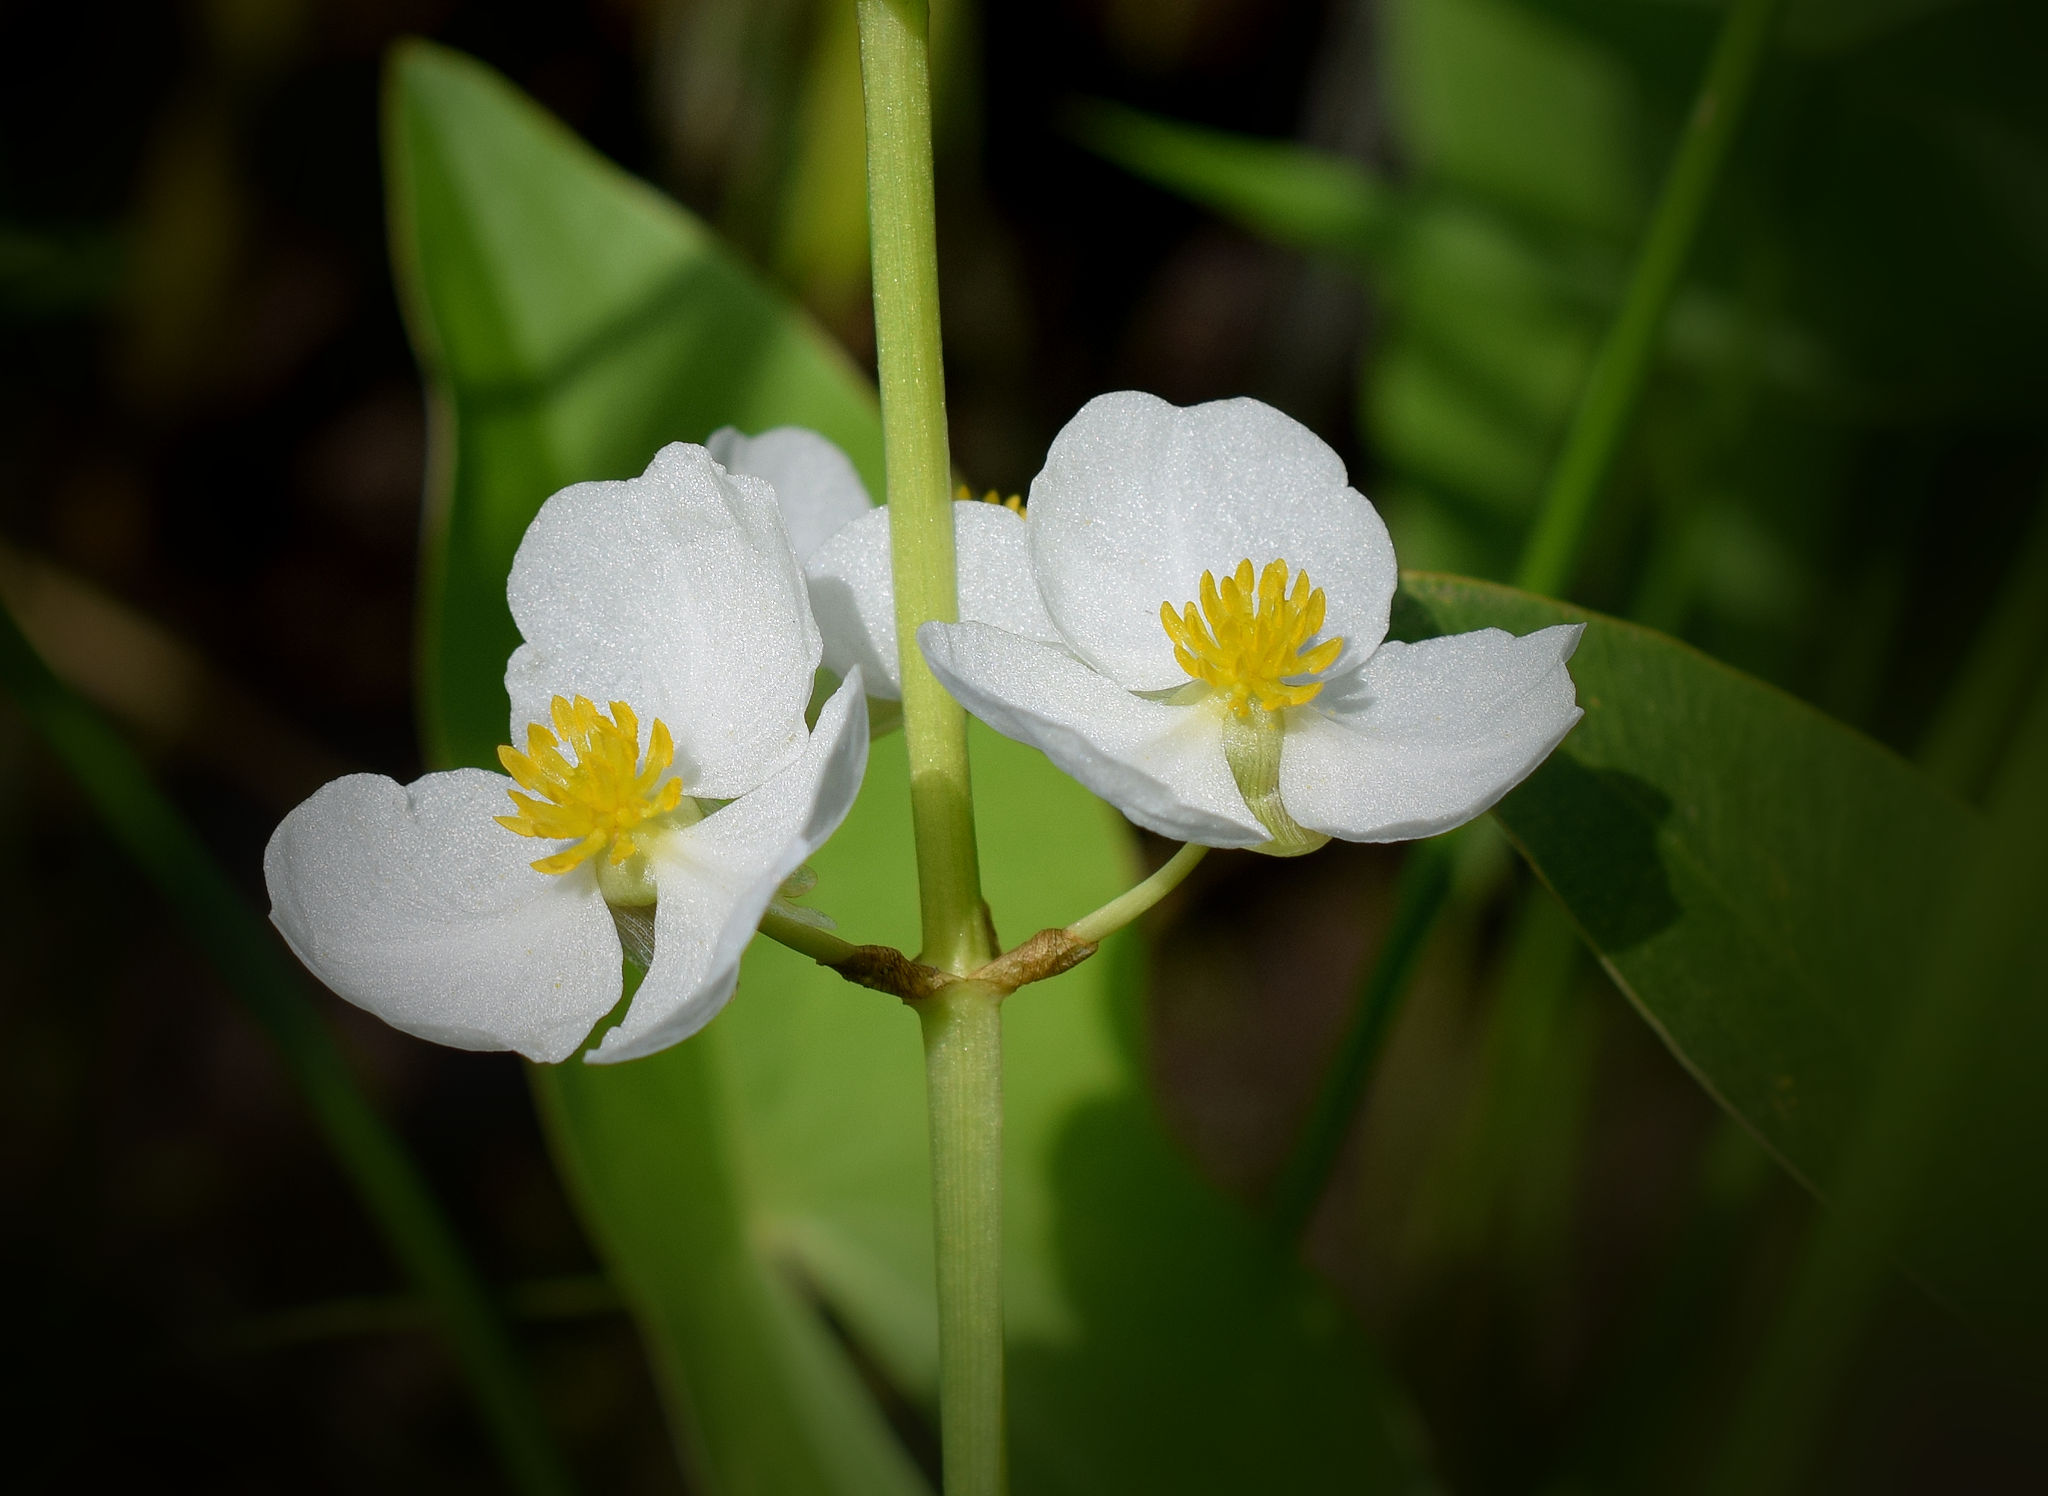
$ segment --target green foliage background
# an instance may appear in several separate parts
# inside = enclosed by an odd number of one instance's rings
[[[2033,6],[1984,0],[1788,0],[1564,602],[1508,589],[1596,352],[1613,320],[1724,10],[1643,0],[1393,0],[1331,12],[1324,103],[1371,91],[1370,140],[1308,114],[1299,139],[1245,135],[1075,86],[1057,98],[1058,171],[1115,173],[1103,242],[1161,214],[1210,215],[1363,302],[1347,436],[1405,563],[1395,636],[1587,622],[1573,670],[1586,720],[1491,820],[1407,860],[1334,850],[1298,868],[1216,857],[1178,905],[1009,1007],[1007,1293],[1017,1491],[1943,1490],[2048,1472],[2037,1393],[2048,1336],[2047,973],[2035,928],[2048,886],[2048,437],[2040,418],[2048,371],[2048,31]],[[407,42],[384,63],[384,184],[395,287],[430,397],[417,656],[418,722],[428,764],[488,763],[504,732],[505,570],[534,508],[568,481],[635,474],[662,443],[793,421],[826,431],[880,491],[880,434],[867,373],[859,109],[850,9],[706,0],[660,12],[679,44],[678,181],[727,150],[715,226],[611,163],[494,71],[457,50]],[[911,1016],[774,946],[749,953],[739,999],[701,1038],[638,1064],[529,1072],[548,1149],[657,1385],[673,1468],[692,1491],[910,1493],[931,1488],[936,1349],[921,1077]],[[569,1399],[530,1393],[501,1313],[523,1302],[478,1266],[194,831],[72,688],[100,692],[13,571],[0,591],[25,628],[0,637],[9,692],[278,1044],[416,1298],[398,1305],[452,1345],[509,1479],[528,1490],[565,1490],[589,1473],[551,1447]],[[973,747],[986,887],[1005,937],[1070,919],[1126,885],[1159,851],[1025,749],[977,729]],[[819,857],[820,902],[854,938],[911,944],[914,901],[901,739],[882,738],[854,817]],[[977,86],[980,49],[1027,23],[958,1],[939,6],[942,254],[999,261],[975,151],[1013,126]],[[112,293],[104,241],[27,233],[0,240],[9,307],[40,318]],[[1161,70],[1198,53],[1201,6],[1106,6],[1100,24]],[[949,292],[949,353],[974,399],[1000,383],[1003,307]],[[1191,1084],[1175,1065],[1278,1033],[1297,1049],[1240,1096]],[[705,80],[727,64],[771,125],[719,135]],[[1664,1076],[1656,1104],[1617,1103],[1616,1077]],[[1928,1455],[1898,1411],[1932,1406]],[[253,26],[234,67],[285,42]]]

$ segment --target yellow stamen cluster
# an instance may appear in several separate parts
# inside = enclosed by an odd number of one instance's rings
[[[673,742],[664,722],[653,722],[644,767],[639,762],[637,718],[624,702],[612,702],[609,717],[580,694],[573,702],[556,695],[550,705],[554,731],[539,723],[529,725],[525,753],[501,745],[497,754],[505,769],[528,794],[508,791],[520,814],[493,818],[518,835],[551,840],[576,839],[574,847],[531,863],[538,872],[564,874],[607,848],[611,865],[622,864],[639,849],[631,832],[648,818],[676,810],[684,793],[680,780],[661,781],[673,760]],[[563,754],[561,744],[573,752],[573,760]]]
[[[980,496],[980,502],[1000,505],[1021,516],[1025,515],[1027,511],[1026,501],[1022,496],[1013,494],[1004,498],[997,490],[991,489]],[[955,499],[959,501],[975,501],[976,497],[966,484],[959,484],[955,491]]]
[[[1307,703],[1323,689],[1320,680],[1288,685],[1289,678],[1315,674],[1331,666],[1341,651],[1343,640],[1336,637],[1303,651],[1323,625],[1326,595],[1300,571],[1289,593],[1290,566],[1283,560],[1270,561],[1254,583],[1253,563],[1247,558],[1219,583],[1212,572],[1205,571],[1199,584],[1200,607],[1190,601],[1178,614],[1170,601],[1161,603],[1161,621],[1174,646],[1176,660],[1190,676],[1214,688],[1239,718],[1249,717],[1254,705],[1269,712]]]

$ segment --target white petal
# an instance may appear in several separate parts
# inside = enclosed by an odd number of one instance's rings
[[[868,736],[862,681],[855,672],[825,706],[802,757],[774,779],[694,825],[663,837],[651,847],[657,888],[654,960],[624,1019],[587,1058],[594,1063],[613,1063],[654,1053],[695,1034],[715,1017],[732,995],[741,958],[766,907],[781,885],[839,826],[854,801],[867,762]]]
[[[1172,706],[1133,695],[1054,645],[1018,637],[985,625],[928,623],[919,630],[919,642],[936,676],[967,710],[1001,733],[1041,749],[1059,767],[1138,824],[1170,837],[1222,847],[1259,845],[1271,838],[1242,800],[1224,758],[1220,719],[1205,706]]]
[[[559,1061],[572,1053],[621,995],[621,950],[612,920],[588,865],[558,877],[533,871],[529,863],[557,847],[514,835],[491,819],[512,811],[504,776],[467,769],[428,775],[407,787],[375,774],[352,775],[328,784],[284,818],[265,850],[265,872],[274,922],[301,960],[336,993],[406,1032],[449,1046],[477,1050],[514,1050],[535,1061]]]
[[[655,718],[667,723],[676,747],[676,770],[696,797],[733,798],[760,784],[803,752],[804,718],[820,649],[801,575],[768,484],[722,471],[701,447],[673,444],[661,450],[640,479],[576,484],[545,503],[519,546],[508,586],[508,600],[525,641],[507,665],[506,683],[512,706],[511,742],[523,747],[528,722],[546,722],[552,696],[584,694],[601,705],[623,699],[649,731]]]
[[[1462,824],[1490,808],[1544,760],[1581,716],[1567,665],[1583,626],[1562,624],[1518,638],[1494,628],[1410,644],[1387,642],[1350,679],[1334,681],[1313,706],[1288,713],[1283,742],[1280,794],[1289,813],[1305,827],[1351,841],[1391,841],[1431,835]]]
[[[761,478],[773,486],[786,529],[799,561],[806,561],[825,540],[872,508],[871,498],[849,458],[831,440],[805,427],[783,426],[749,437],[732,427],[721,428],[705,443],[711,457],[729,472]]]
[[[1179,409],[1147,393],[1126,391],[1096,397],[1056,437],[1030,493],[1030,547],[1039,587],[1051,618],[1076,653],[1131,690],[1161,690],[1185,683],[1159,619],[1160,604],[1194,601],[1205,569],[1220,577],[1247,558],[1257,569],[1278,558],[1305,572],[1327,595],[1324,637],[1343,636],[1346,660],[1363,659],[1384,637],[1397,575],[1391,540],[1373,505],[1347,484],[1341,459],[1307,428],[1262,402],[1240,398]]]
[[[871,695],[888,700],[902,697],[895,622],[888,509],[884,507],[844,528],[807,563],[812,604],[824,641],[824,665],[842,675],[855,665],[864,670]],[[1023,518],[1002,505],[961,500],[953,505],[960,620],[985,623],[1025,637],[1053,642],[1058,637],[1044,611],[1031,570]]]

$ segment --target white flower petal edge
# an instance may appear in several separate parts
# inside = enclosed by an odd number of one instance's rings
[[[751,437],[728,425],[713,434],[705,445],[712,459],[730,472],[766,480],[774,489],[783,520],[799,562],[806,562],[826,540],[872,508],[871,498],[850,459],[838,446],[816,431],[794,426],[775,427]]]
[[[987,625],[926,623],[917,639],[936,676],[964,707],[999,732],[1040,749],[1063,770],[1139,824],[1168,837],[1220,847],[1250,847],[1271,837],[1246,806],[1224,758],[1220,718],[1211,711],[1171,706],[1134,695],[1054,645],[1024,639]]]
[[[506,686],[511,698],[511,743],[523,747],[528,723],[548,721],[551,697],[584,695],[600,705],[627,701],[645,724],[660,718],[674,735],[676,769],[694,796],[731,800],[762,784],[804,752],[805,718],[821,644],[772,488],[760,479],[728,474],[701,448],[678,443],[662,448],[639,479],[576,483],[545,502],[520,543],[507,588],[512,613],[525,640],[507,665]]]
[[[405,1032],[456,1048],[513,1051],[542,1063],[566,1059],[618,1000],[621,990],[621,944],[590,867],[553,877],[530,868],[536,845],[492,823],[508,807],[503,776],[466,769],[428,775],[406,787],[380,775],[352,774],[323,787],[283,819],[266,848],[264,865],[273,921],[300,960],[336,993]]]
[[[865,768],[869,741],[862,681],[855,670],[827,703],[800,758],[767,783],[695,824],[664,835],[651,849],[657,887],[654,960],[625,1017],[585,1059],[595,1063],[615,1063],[646,1056],[694,1035],[716,1016],[733,994],[741,958],[763,914],[781,884],[837,829],[855,800]]]
[[[871,696],[893,700],[902,697],[894,605],[889,511],[884,507],[859,518],[823,545],[806,566],[812,604],[824,641],[824,665],[841,676],[856,665],[865,672]],[[960,620],[990,624],[1010,633],[1049,643],[1059,639],[1040,599],[1030,566],[1025,519],[1002,505],[969,500],[953,503]]]
[[[1124,391],[1096,397],[1056,437],[1030,492],[1028,533],[1036,580],[1051,619],[1075,654],[1133,692],[1170,689],[1187,682],[1159,622],[1160,605],[1192,602],[1205,569],[1222,576],[1246,558],[1257,568],[1282,558],[1326,592],[1328,611],[1322,634],[1347,640],[1337,670],[1368,656],[1384,636],[1398,576],[1391,540],[1376,510],[1347,480],[1341,458],[1306,427],[1257,400],[1241,398],[1181,408],[1144,392]]]
[[[1582,716],[1566,666],[1583,632],[1583,625],[1559,625],[1519,637],[1491,628],[1414,643],[1384,642],[1354,680],[1334,681],[1313,705],[1288,711],[1280,767],[1281,798],[1296,822],[1315,831],[1352,841],[1393,841],[1429,836],[1462,824],[1492,807],[1541,763]]]

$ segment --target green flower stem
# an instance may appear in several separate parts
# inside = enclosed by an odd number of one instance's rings
[[[1155,905],[1183,881],[1208,852],[1208,847],[1190,843],[1184,845],[1163,865],[1143,881],[1089,914],[1066,927],[1066,935],[1086,945],[1096,945],[1109,935],[1124,927]]]
[[[1667,309],[1678,284],[1731,143],[1743,117],[1776,13],[1779,0],[1733,0],[1667,175],[1617,317],[1598,351],[1514,581],[1525,590],[1554,595],[1568,587],[1597,499],[1636,409]]]
[[[513,1487],[532,1496],[553,1496],[573,1489],[489,1295],[404,1147],[366,1100],[312,1005],[304,980],[275,935],[253,912],[120,735],[58,681],[4,608],[0,608],[0,681],[76,780],[101,818],[109,837],[135,860],[249,1013],[276,1045],[310,1113],[393,1255],[435,1312],[435,1320],[468,1380],[470,1392]]]
[[[826,966],[838,966],[855,955],[857,947],[830,931],[790,917],[771,908],[761,918],[758,927],[761,934]]]
[[[1734,0],[1728,11],[1636,262],[1622,306],[1595,360],[1516,573],[1516,586],[1553,595],[1568,584],[1584,544],[1592,510],[1636,407],[1659,330],[1746,107],[1777,9],[1777,0]],[[1353,1017],[1275,1191],[1271,1221],[1285,1240],[1299,1237],[1322,1194],[1383,1041],[1429,933],[1449,901],[1451,856],[1431,842],[1415,849],[1399,880],[1394,928],[1359,991]]]
[[[969,972],[995,955],[980,892],[964,713],[934,678],[915,641],[920,623],[957,619],[956,563],[939,318],[926,3],[921,0],[856,0],[864,94],[875,320],[903,705],[921,905],[923,961],[954,974]]]
[[[953,984],[915,1005],[924,1036],[931,1148],[940,1342],[941,1452],[946,1496],[1001,1496],[1007,1489],[1004,1420],[1004,1367],[1001,1281],[1002,1151],[1001,990],[969,980]]]
[[[1308,1118],[1274,1188],[1268,1217],[1277,1236],[1291,1243],[1304,1232],[1338,1159],[1383,1040],[1451,891],[1455,854],[1443,838],[1414,846],[1397,883],[1395,914],[1385,940],[1361,987],[1349,1023],[1325,1072]]]
[[[915,641],[921,623],[957,619],[956,564],[939,318],[927,8],[923,0],[856,0],[863,81],[875,317],[904,720],[919,880],[923,962],[956,975],[975,970],[997,954],[980,890],[964,713],[933,677]],[[947,1496],[996,1496],[1006,1489],[1001,1280],[1001,993],[983,983],[955,983],[917,1004],[926,1049],[939,1307],[941,1446]]]

